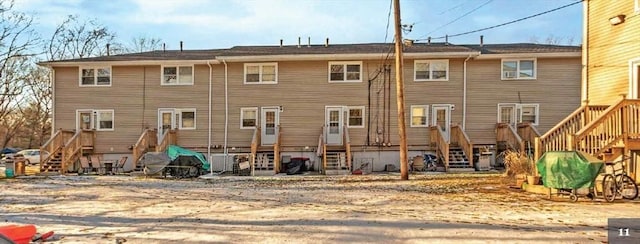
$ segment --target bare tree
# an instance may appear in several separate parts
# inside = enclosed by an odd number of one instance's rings
[[[574,37],[563,37],[559,36],[549,35],[542,41],[536,36],[529,37],[529,41],[532,43],[540,44],[559,45],[573,45],[574,39]]]
[[[160,50],[162,47],[162,40],[159,38],[149,37],[143,36],[139,36],[131,39],[130,43],[128,43],[127,47],[126,45],[124,51],[127,53],[132,53],[150,51]]]
[[[106,45],[112,43],[115,39],[115,34],[110,31],[107,27],[100,24],[95,20],[80,20],[77,16],[69,15],[55,30],[51,38],[48,43],[46,52],[48,60],[58,60],[74,58],[81,58],[105,55],[107,54]]]

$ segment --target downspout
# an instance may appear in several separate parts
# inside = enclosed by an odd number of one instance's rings
[[[581,103],[588,102],[589,96],[589,85],[588,81],[589,73],[589,57],[588,59],[589,49],[589,1],[584,1],[583,8],[583,35],[582,40],[583,38],[582,51],[582,61],[581,88]]]
[[[470,54],[464,61],[463,66],[463,90],[462,119],[462,130],[464,131],[466,127],[466,118],[467,98],[467,61],[472,58]]]
[[[212,130],[211,126],[212,122],[212,67],[210,61],[206,61],[209,68],[209,81],[208,102],[208,133],[207,160],[209,163],[210,173],[213,174],[213,166],[211,158],[211,150]]]
[[[224,161],[224,167],[222,172],[226,171],[228,156],[228,144],[227,146],[228,140],[228,67],[226,62],[227,61],[223,59],[222,61],[224,65],[224,77],[225,75],[224,82],[225,82],[224,86],[225,92],[224,90],[225,98],[225,112],[224,133],[224,144],[223,148],[225,158]]]
[[[51,90],[52,98],[52,102],[51,107],[52,105],[51,111],[52,115],[51,126],[51,136],[52,138],[56,131],[55,128],[55,103],[56,99],[55,92],[55,69],[52,68],[54,67],[49,66],[49,67],[51,71],[49,75],[50,75],[51,86],[52,92]]]

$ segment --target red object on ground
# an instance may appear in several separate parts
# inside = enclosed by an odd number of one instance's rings
[[[9,225],[5,226],[0,226],[0,233],[17,244],[29,244],[36,233],[36,227],[33,225]]]
[[[355,170],[351,173],[354,175],[362,175],[363,174],[362,170],[358,169]]]
[[[35,242],[36,241],[45,241],[50,237],[54,235],[54,232],[52,231],[48,231],[50,232],[47,232],[41,235],[35,236],[33,236],[35,237],[31,240]]]

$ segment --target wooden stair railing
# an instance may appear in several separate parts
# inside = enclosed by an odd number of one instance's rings
[[[522,139],[525,144],[525,151],[528,152],[532,152],[534,147],[535,139],[536,137],[540,137],[541,135],[540,133],[534,125],[530,123],[519,123],[518,125],[517,132],[518,134]]]
[[[93,149],[96,135],[94,130],[79,130],[65,144],[62,153],[62,166],[61,172],[65,174],[69,166],[74,164],[83,154],[83,149]]]
[[[258,147],[260,144],[260,133],[261,135],[260,127],[258,127],[256,126],[252,137],[251,146],[251,158],[252,176],[254,171],[257,157],[257,153]]]
[[[281,170],[280,154],[281,138],[281,129],[280,125],[277,125],[276,128],[276,133],[277,137],[276,141],[273,146],[274,154],[274,169],[276,174],[280,172]]]
[[[144,153],[148,152],[150,148],[154,148],[154,152],[157,144],[157,129],[145,129],[140,136],[137,141],[133,146],[132,150],[133,158],[133,165],[135,169],[140,158],[144,155]]]
[[[460,125],[452,125],[451,128],[451,138],[450,143],[457,143],[462,149],[466,155],[468,159],[469,165],[471,167],[473,167],[473,145],[471,141],[466,133],[462,128]]]
[[[164,132],[162,140],[156,147],[156,152],[163,152],[167,149],[169,145],[177,145],[177,130],[175,129],[171,129]]]
[[[496,142],[505,142],[512,148],[516,150],[521,154],[525,152],[525,146],[524,141],[517,132],[510,124],[506,123],[498,123],[496,126]]]
[[[352,161],[351,148],[350,139],[348,127],[347,125],[344,125],[343,141],[344,141],[347,165],[348,169],[351,170],[351,159]]]
[[[436,149],[436,154],[438,157],[442,157],[442,160],[444,164],[446,170],[448,171],[449,167],[449,141],[443,133],[441,128],[438,124],[437,126],[431,126],[430,131],[430,135],[431,141],[435,143]]]
[[[567,141],[569,137],[577,132],[590,122],[594,120],[600,116],[608,106],[606,105],[591,105],[585,104],[580,107],[540,137],[535,138],[534,160],[537,161],[545,151],[559,151],[568,150],[569,147]]]
[[[604,151],[612,148],[612,147],[628,145],[628,141],[629,137],[636,138],[640,136],[640,99],[623,99],[605,110],[598,118],[592,121],[578,131],[570,139],[569,150],[582,150],[594,156],[600,156]]]
[[[44,151],[48,153],[48,156],[40,159],[40,170],[42,173],[45,169],[45,166],[53,159],[58,156],[58,154],[62,155],[62,150],[67,140],[73,136],[74,132],[70,130],[66,130],[58,129],[51,138],[40,147],[40,155],[45,155]]]

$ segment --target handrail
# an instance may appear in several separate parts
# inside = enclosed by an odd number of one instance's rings
[[[440,153],[437,153],[438,156],[442,156],[446,171],[447,169],[448,171],[449,163],[449,142],[443,133],[441,127],[438,125],[434,126],[432,126],[431,129],[430,133],[434,135],[435,135],[437,150]]]
[[[603,115],[592,121],[585,126],[574,135],[571,141],[570,149],[582,150],[590,154],[597,156],[597,154],[616,144],[616,141],[623,140],[628,136],[633,136],[640,135],[640,99],[624,99],[606,109],[603,113]]]
[[[252,171],[252,173],[254,168],[255,170],[255,165],[257,154],[258,144],[259,146],[260,140],[260,127],[258,127],[256,126],[252,137],[251,146],[251,155]]]
[[[164,132],[162,140],[158,146],[157,144],[156,151],[157,152],[163,152],[167,149],[169,145],[176,145],[177,143],[177,130],[175,129],[171,129]]]
[[[586,125],[588,121],[592,121],[602,114],[608,106],[604,105],[588,105],[586,104],[581,106],[543,135],[535,139],[535,155],[534,160],[538,160],[544,152],[549,151],[566,150],[569,148],[568,141],[570,136],[574,134]]]
[[[347,125],[344,125],[344,137],[346,156],[348,170],[349,168],[351,171],[351,162],[352,158],[351,151],[350,138],[349,134],[348,127]]]
[[[451,126],[451,133],[456,136],[452,136],[452,139],[455,139],[456,141],[460,146],[463,150],[467,157],[469,162],[469,166],[473,167],[473,144],[466,133],[462,128],[460,125],[455,125]]]
[[[512,147],[520,153],[524,153],[525,151],[524,145],[524,141],[516,131],[510,124],[506,123],[498,123],[496,126],[496,141],[503,141],[508,143]]]
[[[276,132],[277,136],[276,143],[272,146],[274,146],[274,167],[275,173],[279,173],[280,171],[281,166],[280,163],[280,153],[281,133],[281,129],[280,125],[277,125],[276,128]]]
[[[157,129],[145,129],[140,136],[137,141],[133,146],[133,153],[132,151],[133,157],[133,163],[134,169],[137,165],[137,163],[145,152],[152,146],[156,146],[157,142]]]
[[[40,151],[41,151],[40,155],[43,155],[43,151],[49,152],[47,158],[40,158],[40,170],[44,170],[45,163],[51,161],[60,151],[61,153],[63,149],[68,137],[75,132],[68,130],[58,129],[51,138],[40,147]]]
[[[323,156],[322,146],[323,146],[324,139],[324,135],[325,134],[321,133],[318,139],[318,146],[316,150],[316,154],[318,157]]]
[[[81,151],[82,147],[81,135],[84,131],[80,130],[66,143],[65,144],[62,153],[62,158],[61,173],[65,173],[68,166],[68,164],[73,163],[74,160],[80,151]]]

